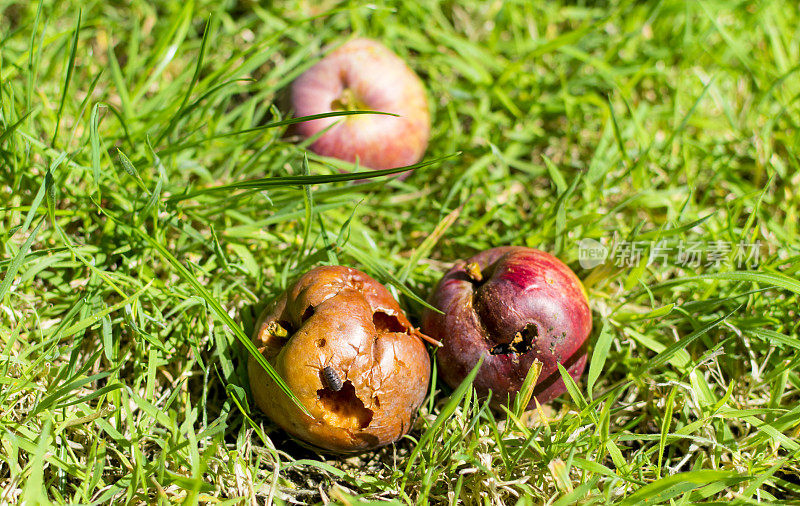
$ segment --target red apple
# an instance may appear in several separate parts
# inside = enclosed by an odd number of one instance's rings
[[[425,90],[418,76],[396,55],[383,45],[373,40],[360,38],[349,41],[325,57],[294,81],[292,88],[292,104],[297,116],[303,116],[345,110],[371,110],[398,114],[400,117],[370,114],[327,118],[303,122],[298,125],[299,134],[308,138],[333,125],[309,147],[318,154],[353,162],[359,160],[360,165],[374,169],[387,169],[415,164],[422,158],[429,138],[430,121]]]
[[[458,261],[442,279],[433,294],[431,304],[445,313],[425,312],[422,329],[425,333],[441,341],[442,347],[437,351],[438,369],[446,383],[453,387],[457,386],[483,356],[484,361],[474,382],[476,389],[485,396],[491,389],[495,404],[513,400],[534,360],[542,361],[542,369],[533,395],[541,403],[548,402],[566,390],[557,367],[560,362],[575,380],[582,374],[586,363],[586,341],[592,326],[591,314],[585,292],[579,279],[564,263],[548,253],[526,247],[501,247],[484,251],[465,261]],[[528,407],[535,405],[532,397]]]

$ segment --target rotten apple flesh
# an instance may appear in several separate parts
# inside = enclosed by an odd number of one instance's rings
[[[309,148],[319,155],[340,159],[373,169],[388,169],[412,165],[421,159],[427,146],[430,128],[430,120],[425,90],[418,76],[396,55],[380,43],[370,39],[359,38],[349,41],[323,58],[293,82],[291,90],[292,105],[297,117],[339,111],[366,110],[393,113],[399,116],[367,114],[325,118],[303,122],[297,125],[296,131],[305,138],[320,135]]]
[[[443,380],[452,387],[457,386],[479,361],[480,357],[485,357],[474,383],[479,393],[486,395],[491,391],[494,405],[513,401],[534,361],[542,362],[542,368],[528,408],[536,407],[534,398],[544,405],[567,390],[556,365],[561,364],[575,380],[583,373],[586,363],[586,344],[592,325],[591,314],[586,295],[580,280],[566,265],[550,254],[530,248],[512,246],[486,250],[465,261],[458,261],[439,283],[431,298],[431,304],[441,310],[443,314],[427,311],[422,326],[424,332],[440,340],[442,345],[437,354],[438,369]]]
[[[248,365],[251,389],[258,407],[278,425],[293,436],[315,447],[342,453],[369,450],[392,443],[408,432],[417,410],[425,398],[430,377],[430,359],[422,339],[426,338],[408,320],[393,297],[381,284],[362,272],[342,266],[324,266],[307,272],[263,313],[255,328],[254,343],[312,415],[306,415],[289,399],[252,356]]]

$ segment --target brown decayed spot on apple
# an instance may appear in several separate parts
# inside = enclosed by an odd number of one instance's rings
[[[382,446],[397,440],[409,430],[413,417],[426,395],[430,376],[430,358],[422,340],[425,336],[411,324],[387,289],[363,272],[342,266],[323,266],[306,273],[262,313],[252,340],[313,416],[306,415],[285,395],[254,358],[250,357],[248,367],[252,392],[259,408],[290,434],[316,447],[339,452],[357,452]]]

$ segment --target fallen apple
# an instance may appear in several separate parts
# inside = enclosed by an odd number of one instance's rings
[[[353,452],[371,449],[392,443],[408,432],[415,414],[426,394],[430,375],[430,359],[422,340],[426,337],[413,327],[386,288],[363,272],[342,266],[323,266],[309,271],[263,312],[252,341],[312,415],[305,415],[266,373],[254,358],[250,357],[248,367],[251,389],[258,407],[288,433],[316,447],[339,452]]]
[[[349,41],[325,57],[295,80],[291,90],[292,104],[297,116],[304,116],[336,111],[367,110],[393,113],[400,116],[368,114],[325,118],[298,123],[297,131],[307,139],[329,128],[310,145],[311,150],[321,155],[353,162],[359,161],[360,165],[373,169],[390,169],[414,164],[422,158],[428,142],[430,121],[425,90],[418,76],[396,55],[387,48],[374,40],[360,38]]]
[[[442,279],[432,295],[431,303],[445,314],[427,311],[424,316],[422,328],[425,333],[441,341],[443,347],[437,351],[438,370],[446,383],[453,387],[457,386],[482,357],[486,357],[473,384],[484,395],[491,391],[494,404],[513,401],[535,359],[543,364],[533,395],[541,403],[548,402],[566,390],[557,367],[560,362],[575,380],[582,374],[586,363],[586,341],[592,326],[591,314],[581,282],[568,267],[554,256],[538,250],[522,247],[501,247],[484,251],[465,261],[458,261]],[[535,405],[532,397],[528,408]]]

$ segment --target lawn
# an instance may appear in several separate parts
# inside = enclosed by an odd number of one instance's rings
[[[380,3],[288,1],[267,6],[253,0],[124,1],[0,1],[0,503],[162,504],[367,503],[388,500],[411,504],[784,503],[800,501],[800,238],[800,9],[796,1],[549,1]],[[360,268],[389,286],[416,325],[431,288],[453,261],[486,248],[514,244],[555,253],[575,270],[588,291],[594,322],[587,375],[542,411],[544,419],[493,411],[467,387],[453,391],[435,380],[409,437],[378,451],[348,457],[316,452],[294,442],[255,408],[247,381],[247,351],[238,340],[251,334],[258,311],[312,266],[338,263]],[[286,87],[330,47],[354,35],[377,38],[406,60],[428,87],[433,135],[423,165],[402,181],[383,176],[358,185],[334,178],[342,164],[307,152],[284,120],[291,117]]]

